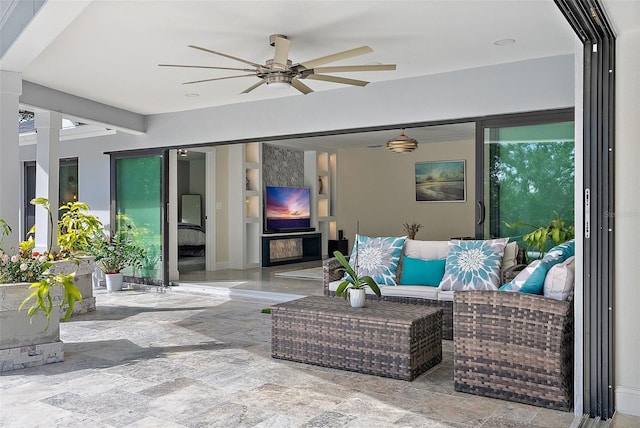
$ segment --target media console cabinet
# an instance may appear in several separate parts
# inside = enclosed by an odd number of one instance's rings
[[[311,232],[307,233],[279,233],[262,235],[262,266],[264,267],[322,259],[322,234],[317,232]]]

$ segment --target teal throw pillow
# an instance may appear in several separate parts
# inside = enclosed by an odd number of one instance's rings
[[[499,290],[506,291],[517,292],[542,295],[543,293],[545,279],[548,272],[553,266],[562,262],[560,257],[549,258],[545,257],[545,258],[534,261],[523,270],[510,282],[503,285]]]
[[[401,277],[398,285],[411,285],[438,286],[444,275],[446,259],[425,260],[408,257],[404,257]]]
[[[571,257],[575,255],[575,240],[570,240],[556,246],[552,248],[545,254],[544,259],[560,257],[562,262]]]
[[[396,285],[396,272],[406,237],[372,237],[356,235],[356,240],[353,247],[349,262],[354,269],[361,276],[370,276],[379,285]],[[355,265],[357,259],[357,270]]]

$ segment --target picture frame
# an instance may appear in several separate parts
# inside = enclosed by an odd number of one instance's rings
[[[415,187],[416,201],[421,202],[466,202],[466,160],[452,160],[450,161],[437,161],[415,162]]]

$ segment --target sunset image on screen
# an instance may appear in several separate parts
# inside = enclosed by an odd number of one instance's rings
[[[291,188],[270,188],[267,194],[267,217],[275,219],[292,219],[307,218],[310,216],[309,203],[309,193],[308,189],[301,188],[297,189]]]

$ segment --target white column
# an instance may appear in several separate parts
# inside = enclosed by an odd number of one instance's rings
[[[19,134],[18,122],[19,98],[22,92],[22,79],[20,73],[0,70],[0,195],[0,218],[4,219],[13,230],[12,234],[4,238],[3,244],[4,250],[8,251],[17,249],[17,244],[21,240],[19,235],[21,204],[20,191]]]
[[[35,124],[37,132],[36,179],[36,197],[43,197],[49,200],[54,223],[53,228],[50,223],[48,213],[40,206],[36,206],[36,250],[41,251],[49,249],[49,242],[53,243],[52,248],[56,250],[57,234],[57,225],[59,202],[59,147],[59,136],[62,123],[61,113],[36,110],[35,115]]]

